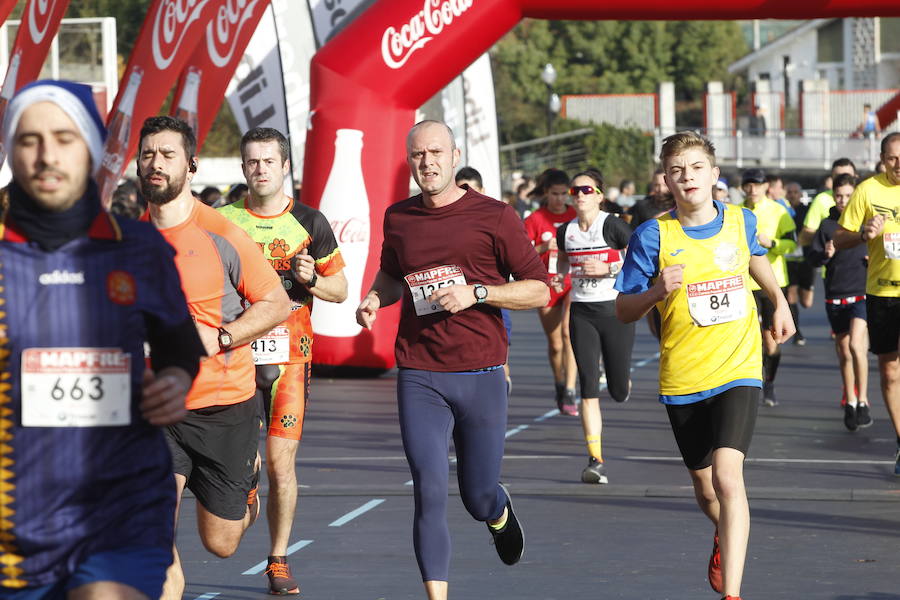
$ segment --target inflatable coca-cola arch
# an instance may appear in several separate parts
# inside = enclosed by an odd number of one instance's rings
[[[393,346],[399,308],[382,309],[373,331],[360,331],[351,324],[360,293],[366,292],[378,270],[384,209],[407,196],[409,176],[404,153],[405,136],[414,119],[415,110],[460,73],[523,18],[586,20],[600,19],[689,20],[779,18],[790,19],[857,16],[900,16],[900,2],[893,0],[734,0],[725,3],[706,0],[635,0],[623,3],[595,0],[379,0],[317,52],[310,65],[311,111],[303,176],[303,198],[314,206],[321,206],[337,232],[351,232],[351,238],[339,240],[351,261],[347,272],[351,293],[343,308],[325,308],[326,303],[318,303],[313,315],[316,326],[315,362],[324,365],[386,370],[394,365]],[[361,156],[358,147],[359,133],[342,132],[341,137],[357,142],[337,144],[350,158],[334,161],[338,129],[362,132]],[[345,202],[350,208],[362,193],[368,200],[369,210],[335,210],[336,202]],[[360,256],[365,255],[365,241],[360,239],[360,223],[370,218],[367,260],[363,271]],[[364,187],[347,182],[358,176],[360,161]]]

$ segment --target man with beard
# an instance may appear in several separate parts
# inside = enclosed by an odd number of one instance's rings
[[[100,598],[139,600],[159,597],[172,555],[175,495],[170,456],[162,428],[184,418],[184,402],[204,350],[188,313],[171,249],[152,226],[103,212],[93,174],[101,163],[106,131],[96,109],[90,86],[60,81],[38,81],[22,88],[8,105],[1,135],[14,178],[0,194],[0,434],[2,539],[0,547],[0,597],[16,599]],[[145,367],[144,342],[150,347],[150,368]]]
[[[189,184],[197,167],[196,140],[190,127],[181,120],[166,116],[148,118],[141,129],[137,168],[144,198],[148,201],[151,220],[177,252],[176,265],[180,271],[191,314],[209,358],[201,363],[200,371],[186,400],[188,414],[184,421],[166,430],[173,459],[179,504],[185,486],[195,495],[198,529],[205,548],[222,559],[235,553],[244,531],[254,522],[260,509],[257,497],[259,413],[255,398],[255,372],[249,344],[290,315],[290,303],[278,277],[246,233],[227,219],[192,196]],[[184,579],[177,551],[169,572],[162,598],[182,598]]]
[[[289,319],[252,344],[258,390],[267,418],[267,472],[270,489],[266,511],[271,540],[266,572],[269,579],[269,592],[273,594],[300,594],[299,587],[285,559],[297,501],[296,457],[301,437],[308,396],[313,335],[311,316],[314,298],[329,302],[343,302],[347,296],[347,282],[343,272],[344,262],[328,220],[321,212],[298,202],[284,193],[283,182],[290,169],[288,140],[278,131],[271,128],[253,128],[241,140],[242,167],[250,192],[249,197],[222,208],[220,212],[250,235],[278,275],[292,302],[292,311]]]

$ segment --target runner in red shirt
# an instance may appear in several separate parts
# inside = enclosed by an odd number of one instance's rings
[[[555,382],[557,406],[561,413],[573,416],[578,416],[575,387],[577,369],[569,335],[569,324],[571,279],[566,275],[561,291],[551,290],[551,299],[547,305],[538,309],[539,318],[548,340],[548,355]],[[569,178],[566,173],[557,169],[547,169],[539,179],[537,193],[544,196],[545,204],[524,220],[527,234],[534,245],[549,273],[556,275],[558,250],[556,239],[556,230],[576,217],[575,209],[568,205]]]

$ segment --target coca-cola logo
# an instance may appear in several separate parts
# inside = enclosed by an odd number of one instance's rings
[[[57,0],[32,0],[28,5],[29,33],[34,44],[40,44],[46,35],[50,27],[51,23],[50,16],[56,7]]]
[[[368,220],[353,217],[345,221],[331,221],[330,223],[339,245],[353,244],[358,243],[368,245],[370,232],[370,225]]]
[[[160,70],[166,70],[174,59],[191,26],[199,17],[209,0],[162,0],[154,18],[152,34],[152,54],[156,67]]]
[[[227,0],[219,8],[213,20],[207,25],[206,34],[206,41],[209,58],[217,68],[222,68],[229,64],[234,54],[241,32],[253,16],[255,8],[259,5],[259,0]]]
[[[385,29],[382,38],[381,48],[383,60],[388,67],[394,69],[400,69],[408,61],[412,54],[423,47],[472,6],[474,0],[424,0],[424,9],[416,14],[398,30],[392,26]]]

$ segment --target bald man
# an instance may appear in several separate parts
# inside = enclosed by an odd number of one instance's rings
[[[519,561],[524,549],[524,538],[506,488],[499,483],[507,417],[507,393],[502,366],[507,356],[507,343],[500,308],[524,310],[544,306],[550,298],[546,272],[513,207],[454,183],[454,170],[461,159],[451,131],[443,122],[425,121],[413,126],[407,138],[407,163],[421,193],[388,208],[385,217],[381,267],[371,288],[356,311],[359,324],[371,330],[379,308],[403,301],[395,351],[398,365],[398,399],[401,433],[413,479],[415,503],[414,545],[428,600],[446,600],[451,543],[446,518],[449,467],[448,456],[451,433],[455,442],[460,491],[465,507],[474,519],[486,522],[501,560],[509,566]]]

